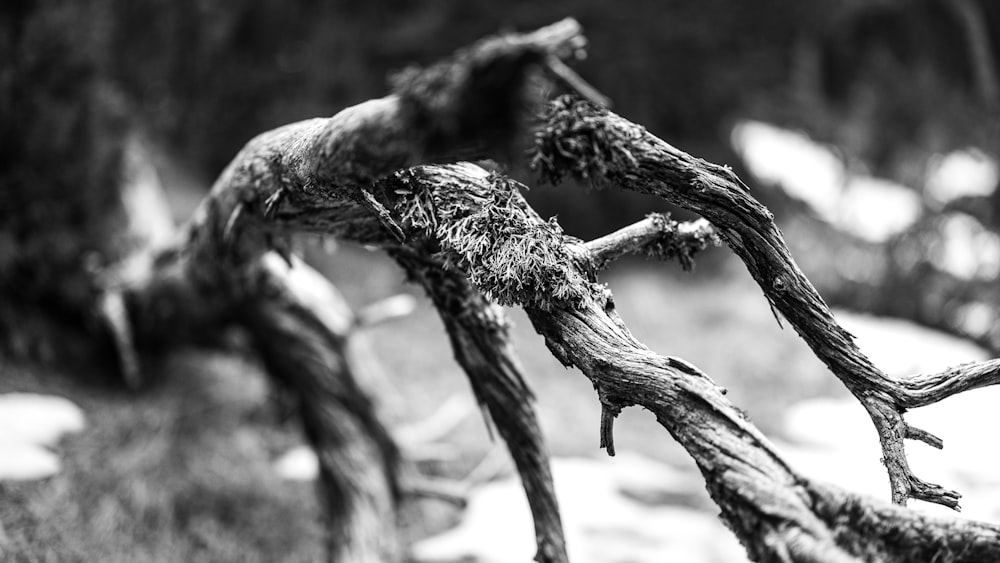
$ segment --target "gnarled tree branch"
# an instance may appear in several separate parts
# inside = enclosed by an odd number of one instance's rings
[[[197,319],[239,319],[251,329],[272,372],[285,378],[301,392],[330,396],[330,407],[347,411],[351,426],[330,430],[331,413],[326,407],[304,413],[311,438],[330,468],[347,463],[345,475],[324,474],[324,480],[335,493],[354,484],[377,492],[352,499],[360,543],[339,555],[355,561],[394,556],[393,548],[368,532],[372,523],[392,518],[392,478],[360,475],[357,459],[391,467],[394,453],[368,407],[362,386],[343,372],[337,332],[269,255],[290,232],[315,232],[385,246],[432,296],[480,402],[486,404],[511,450],[528,492],[538,535],[540,561],[566,561],[547,459],[527,390],[491,302],[522,305],[554,355],[566,365],[579,367],[595,386],[605,410],[601,442],[611,451],[611,420],[619,409],[636,404],[650,410],[696,461],[725,520],[755,559],[770,561],[976,561],[1000,559],[1000,526],[929,518],[883,503],[814,483],[794,471],[706,374],[684,361],[655,354],[635,339],[618,317],[609,291],[596,282],[595,266],[623,251],[663,244],[663,227],[654,220],[588,245],[564,235],[556,223],[541,220],[519,194],[519,184],[469,164],[399,168],[509,148],[524,109],[526,72],[552,56],[563,56],[581,47],[578,25],[569,20],[531,34],[487,40],[435,67],[403,73],[396,81],[396,94],[348,109],[332,118],[293,124],[256,137],[231,163],[189,225],[182,246],[160,254],[150,275],[126,288],[139,335],[143,323],[176,322],[161,305],[190,295],[214,305]],[[868,409],[879,431],[896,502],[916,497],[956,507],[957,494],[917,480],[905,464],[904,438],[934,439],[903,421],[905,408],[996,380],[994,365],[900,382],[883,375],[859,350],[792,259],[770,215],[728,169],[693,158],[621,118],[597,108],[563,100],[539,136],[536,160],[554,180],[566,172],[656,195],[702,214],[744,262],[774,308],[784,315],[815,352]],[[678,232],[666,239],[683,258],[693,242]],[[695,247],[710,239],[709,230],[698,227]]]
[[[763,561],[980,561],[1000,557],[1000,527],[989,524],[932,518],[811,481],[789,467],[766,438],[724,397],[724,392],[709,377],[685,362],[655,354],[635,339],[615,312],[612,296],[604,287],[590,282],[587,251],[577,240],[561,235],[556,226],[539,218],[516,194],[517,184],[467,165],[444,167],[424,167],[396,175],[379,195],[406,229],[414,229],[436,242],[436,257],[458,266],[502,299],[522,304],[554,355],[567,366],[578,366],[594,385],[602,399],[617,408],[638,405],[647,408],[696,461],[725,521],[741,540],[753,559]],[[524,245],[529,237],[537,260],[523,263],[513,274],[501,270],[508,265],[483,259],[503,249]],[[530,280],[538,287],[561,288],[574,285],[579,291],[562,291],[562,297],[530,298],[513,289],[506,291],[496,286],[513,277]],[[432,225],[418,209],[434,208],[443,220]],[[497,219],[496,225],[478,221],[481,215]],[[427,198],[416,203],[408,194],[423,193]],[[567,267],[560,258],[576,256]]]
[[[534,521],[538,549],[534,559],[540,563],[560,563],[568,561],[560,514],[554,488],[548,454],[534,407],[534,396],[524,380],[520,363],[514,353],[508,337],[508,322],[503,310],[487,301],[461,272],[448,269],[424,248],[423,252],[412,250],[394,250],[393,254],[412,279],[423,287],[433,302],[447,330],[456,359],[466,372],[477,400],[486,408],[507,445],[521,478]]]
[[[902,415],[911,401],[905,387],[879,370],[855,345],[852,335],[839,325],[825,302],[793,260],[769,211],[748,194],[748,189],[730,169],[690,156],[624,118],[586,102],[563,98],[551,105],[546,125],[536,135],[534,163],[550,181],[558,181],[567,174],[657,196],[698,213],[710,220],[723,240],[741,258],[773,308],[782,314],[827,366],[867,409],[878,431],[888,473],[893,501],[904,505],[909,497],[957,508],[960,494],[918,479],[908,466],[903,440],[911,436]]]
[[[394,535],[378,529],[394,525],[395,449],[376,418],[371,396],[354,377],[345,358],[346,335],[321,308],[334,306],[328,297],[310,303],[295,280],[304,274],[281,270],[270,251],[276,251],[292,266],[286,237],[295,232],[318,232],[367,243],[397,245],[405,235],[386,207],[373,194],[376,179],[416,163],[509,153],[535,99],[528,82],[532,71],[554,58],[575,55],[585,46],[578,23],[568,19],[530,33],[501,35],[480,42],[442,62],[424,69],[408,69],[394,79],[394,94],[343,110],[331,118],[302,121],[262,134],[248,143],[221,175],[175,245],[159,252],[149,267],[121,284],[140,346],[188,337],[194,327],[209,333],[233,321],[248,327],[271,374],[291,387],[301,399],[306,432],[319,457],[333,525],[330,556],[337,561],[395,560]],[[566,558],[547,457],[521,375],[508,350],[501,330],[480,322],[443,313],[459,355],[482,401],[489,406],[523,476],[539,526],[539,554],[543,561],[565,562]],[[469,306],[480,302],[482,315],[489,311],[486,302],[469,288]]]

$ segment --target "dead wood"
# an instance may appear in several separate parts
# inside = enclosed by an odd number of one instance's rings
[[[636,405],[649,409],[697,463],[723,518],[756,561],[1000,561],[1000,526],[925,517],[901,507],[814,482],[795,472],[705,373],[680,358],[655,354],[634,338],[617,315],[611,293],[597,281],[597,271],[625,252],[644,252],[690,265],[693,254],[720,237],[743,261],[769,301],[868,410],[878,430],[896,504],[915,498],[957,507],[958,494],[916,479],[907,464],[903,444],[908,437],[940,446],[939,439],[904,422],[906,410],[1000,380],[998,360],[900,380],[889,378],[861,353],[791,257],[770,214],[729,169],[694,158],[626,120],[590,103],[562,99],[553,105],[536,139],[535,163],[553,182],[567,174],[650,194],[700,213],[709,223],[677,224],[659,214],[588,244],[565,235],[554,221],[543,221],[520,196],[521,184],[470,164],[439,165],[460,158],[509,156],[536,100],[529,80],[534,69],[545,67],[597,100],[600,95],[553,60],[569,57],[584,47],[578,24],[568,19],[532,33],[489,38],[432,67],[406,70],[393,80],[394,93],[324,118],[295,123],[257,136],[236,156],[175,242],[144,246],[133,261],[109,272],[103,309],[125,373],[138,373],[142,352],[202,339],[237,323],[248,330],[269,373],[293,391],[300,404],[305,431],[318,454],[330,523],[331,561],[388,561],[401,556],[394,536],[398,452],[378,417],[377,394],[350,361],[349,334],[353,321],[329,285],[290,254],[287,237],[303,231],[383,246],[429,294],[444,321],[456,356],[514,458],[535,519],[539,562],[567,561],[548,458],[529,389],[509,343],[500,305],[522,305],[553,354],[565,365],[579,368],[595,387],[602,410],[600,444],[613,454],[613,420],[621,409]]]
[[[795,263],[769,211],[749,195],[749,190],[729,168],[696,159],[647,132],[644,128],[590,103],[564,98],[551,105],[547,123],[537,135],[534,163],[550,181],[557,181],[569,173],[596,183],[656,195],[671,203],[693,210],[710,221],[720,236],[743,261],[774,310],[787,320],[813,351],[868,410],[878,432],[889,476],[893,502],[902,504],[912,497],[957,508],[960,494],[915,477],[907,462],[903,440],[929,438],[928,432],[912,432],[902,416],[909,407],[928,404],[929,395],[920,393],[909,384],[889,378],[858,349],[851,335],[837,323],[829,307]],[[993,383],[989,375],[954,374],[967,383],[939,386],[933,400],[940,400],[959,389]],[[931,437],[928,442],[936,445],[940,440]]]

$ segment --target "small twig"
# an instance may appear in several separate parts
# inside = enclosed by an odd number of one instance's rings
[[[509,464],[510,457],[505,455],[505,449],[494,445],[486,454],[466,475],[464,481],[471,486],[474,486],[491,481],[497,477]]]
[[[111,334],[123,379],[129,389],[135,390],[141,387],[142,381],[139,358],[135,347],[131,324],[128,317],[128,312],[122,292],[115,290],[109,290],[104,293],[98,303],[99,314]]]
[[[401,293],[372,303],[359,310],[355,318],[355,324],[359,327],[367,328],[408,316],[416,309],[416,299],[409,294]]]
[[[902,379],[891,390],[894,398],[903,408],[910,409],[932,404],[959,393],[978,388],[1000,384],[1000,358],[987,361],[963,364],[934,374],[921,374]]]
[[[264,216],[266,219],[273,220],[276,216],[278,208],[282,200],[286,193],[286,189],[283,187],[278,187],[271,195],[267,197],[264,203]]]
[[[408,460],[415,462],[433,462],[437,463],[454,461],[458,459],[462,453],[459,447],[453,444],[447,443],[433,443],[409,444],[401,442],[400,447],[404,452],[404,457]]]
[[[374,195],[367,189],[361,188],[359,191],[362,203],[375,213],[383,227],[387,229],[398,242],[405,242],[406,236],[402,229],[395,221],[386,207],[374,197]]]
[[[395,430],[395,435],[400,442],[410,445],[415,445],[433,442],[443,438],[455,430],[472,412],[468,402],[456,395],[447,399],[429,416],[419,421]]]
[[[665,258],[678,257],[685,263],[683,257],[690,257],[696,252],[710,245],[717,245],[718,241],[714,228],[704,219],[682,223],[674,221],[664,214],[650,214],[644,219],[586,243],[585,246],[590,253],[596,269],[601,270],[614,260],[628,254],[646,254]]]
[[[621,411],[621,407],[613,404],[608,400],[602,398],[601,403],[600,443],[599,447],[604,448],[609,456],[614,457],[616,453],[614,443],[613,428],[614,420]]]
[[[520,35],[519,40],[526,44],[532,44],[548,53],[560,58],[581,57],[587,44],[586,38],[582,34],[582,27],[575,18],[569,17],[533,31]]]
[[[401,492],[408,495],[425,498],[431,498],[444,501],[459,508],[464,508],[468,505],[469,488],[465,483],[444,479],[435,479],[424,477],[411,477],[401,483]]]
[[[232,244],[237,223],[245,208],[245,204],[242,202],[238,202],[232,209],[226,221],[222,236],[223,243],[227,245]]]
[[[921,441],[937,449],[943,449],[944,443],[942,439],[926,431],[908,424],[906,425],[906,438],[908,439]]]
[[[599,91],[583,79],[582,77],[555,55],[550,55],[545,58],[545,65],[548,70],[574,92],[593,103],[605,107],[611,107],[611,99]]]

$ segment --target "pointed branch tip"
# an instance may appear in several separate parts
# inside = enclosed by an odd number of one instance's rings
[[[621,411],[621,407],[602,398],[601,404],[600,444],[599,447],[604,448],[609,456],[614,457],[616,454],[614,443],[613,428],[614,420]]]

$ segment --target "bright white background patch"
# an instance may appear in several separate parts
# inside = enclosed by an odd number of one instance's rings
[[[931,248],[931,261],[940,269],[966,280],[971,280],[976,278],[995,279],[1000,273],[1000,237],[984,227],[975,218],[963,213],[948,213],[941,226],[942,245]]]
[[[59,458],[46,447],[54,447],[64,434],[82,431],[85,425],[84,415],[81,409],[69,400],[60,397],[21,393],[0,394],[0,480],[22,480],[48,477],[58,472],[60,468]]]
[[[275,460],[273,466],[277,474],[284,479],[294,481],[308,481],[316,479],[319,473],[319,468],[318,459],[314,451],[307,446],[296,446],[285,453]]]
[[[1000,522],[1000,494],[996,493],[1000,480],[995,468],[1000,464],[1000,449],[990,446],[996,442],[992,432],[1000,422],[996,407],[1000,402],[1000,388],[992,387],[964,393],[906,414],[907,422],[944,439],[945,450],[937,450],[918,442],[907,441],[907,453],[910,466],[919,477],[962,492],[962,517]],[[889,499],[888,477],[879,461],[881,454],[875,429],[864,409],[856,400],[823,397],[799,402],[790,408],[785,416],[785,434],[790,441],[779,443],[779,448],[794,468],[809,477],[824,480],[854,491]],[[841,312],[837,312],[837,319],[857,337],[857,343],[876,365],[894,377],[937,371],[962,363],[987,359],[988,353],[966,341],[916,326],[909,322]],[[955,512],[940,506],[913,501],[910,508],[946,516],[956,516]]]
[[[704,488],[699,475],[680,471],[637,454],[622,452],[614,458],[554,458],[552,462],[556,491],[561,509],[570,559],[578,563],[610,563],[614,562],[655,563],[666,561],[681,561],[688,563],[738,562],[747,560],[744,552],[733,535],[722,524],[715,513],[677,506],[643,504],[621,493],[625,487],[655,488],[665,493],[687,495]],[[486,563],[530,563],[536,550],[529,508],[519,481],[514,478],[482,485],[471,494],[468,507],[458,527],[417,543],[412,550],[417,560],[429,562],[474,560]]]
[[[791,196],[806,203],[820,218],[845,231],[872,242],[883,242],[914,224],[921,217],[922,207],[920,197],[915,191],[890,181],[848,171],[841,160],[830,147],[817,143],[804,134],[757,121],[744,121],[737,124],[732,131],[731,142],[754,176],[763,181],[774,184]]]
[[[731,136],[731,142],[755,177],[765,182],[777,184],[790,195],[807,203],[825,218],[833,216],[846,179],[844,167],[840,159],[828,148],[812,141],[807,135],[756,121],[742,121],[734,126]]]
[[[971,148],[943,155],[938,155],[932,158],[929,164],[926,191],[929,197],[942,204],[962,196],[987,196],[993,193],[1000,181],[1000,168],[996,160],[977,149]]]

